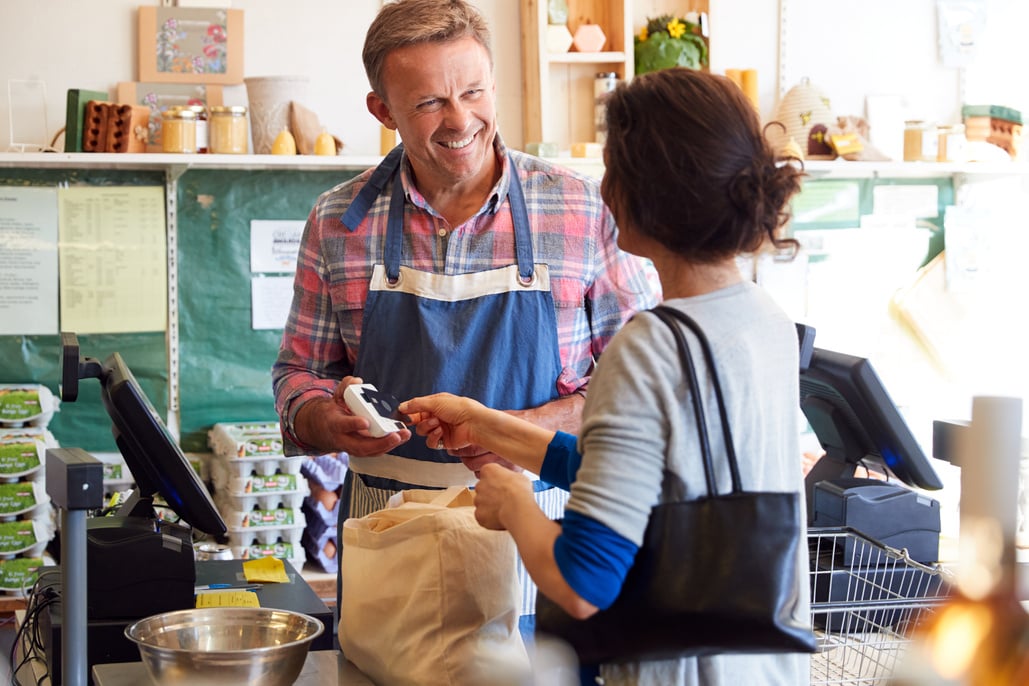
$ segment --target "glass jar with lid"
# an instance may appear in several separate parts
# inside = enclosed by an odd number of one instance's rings
[[[614,72],[599,72],[595,74],[594,85],[594,115],[595,137],[596,142],[603,144],[606,140],[606,100],[615,89],[618,83],[618,74]]]
[[[195,153],[197,149],[196,142],[196,113],[185,107],[171,107],[162,113],[162,129],[161,134],[162,148],[165,153]]]
[[[185,107],[196,114],[196,153],[205,153],[209,152],[209,140],[208,109],[203,105],[189,105]]]
[[[904,161],[937,161],[938,136],[935,123],[919,120],[909,120],[905,122],[904,137]]]
[[[210,151],[214,154],[246,154],[248,150],[248,128],[246,114],[248,109],[243,106],[216,106],[211,108],[210,117]]]
[[[954,162],[961,161],[964,156],[965,128],[964,124],[952,124],[938,127],[938,143],[937,160],[941,162]]]

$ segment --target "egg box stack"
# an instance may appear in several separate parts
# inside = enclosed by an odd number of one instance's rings
[[[93,452],[89,454],[103,463],[103,478],[102,482],[105,506],[109,507],[113,503],[120,499],[123,495],[127,496],[135,486],[134,478],[121,453]]]
[[[310,485],[310,495],[304,499],[303,510],[307,520],[307,527],[301,539],[309,560],[318,564],[324,571],[334,573],[338,572],[337,551],[337,525],[342,485],[347,470],[346,453],[319,455],[306,461],[301,468]]]
[[[0,384],[0,594],[23,596],[36,580],[39,567],[56,563],[45,552],[56,531],[54,511],[45,488],[45,454],[47,449],[60,446],[47,427],[60,402],[47,387],[35,384]]]
[[[98,516],[107,516],[117,512],[119,508],[129,500],[136,486],[133,475],[121,453],[91,452],[91,456],[99,460],[103,465],[103,485],[104,499],[102,511]],[[182,519],[167,503],[160,493],[153,495],[153,510],[158,519],[175,523]],[[210,480],[205,473],[202,455],[186,454],[185,456],[191,466],[205,483]]]
[[[208,443],[214,453],[209,465],[214,489],[214,500],[227,526],[228,544],[235,559],[250,559],[270,556],[289,560],[296,569],[301,569],[307,559],[300,541],[307,523],[301,506],[309,491],[307,480],[300,472],[304,457],[288,457],[284,455],[281,435],[278,423],[246,423],[216,423],[208,433]]]

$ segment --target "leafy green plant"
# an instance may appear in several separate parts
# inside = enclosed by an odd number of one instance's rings
[[[640,74],[671,67],[680,66],[697,69],[708,63],[708,48],[704,39],[700,34],[700,25],[688,18],[682,18],[667,14],[649,19],[634,41],[635,73]]]

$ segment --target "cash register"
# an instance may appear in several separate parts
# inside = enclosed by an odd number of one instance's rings
[[[907,550],[910,557],[918,562],[935,563],[938,559],[940,524],[940,503],[920,491],[941,489],[942,483],[903,419],[868,359],[814,347],[814,329],[798,324],[801,355],[800,382],[800,407],[824,452],[805,478],[809,527],[850,527],[890,547]],[[888,480],[855,476],[860,467],[882,473]]]
[[[109,516],[92,516],[86,519],[86,581],[89,664],[139,659],[137,650],[121,635],[125,625],[145,616],[193,607],[196,581],[193,528],[215,537],[226,534],[227,528],[207,489],[148,400],[120,354],[116,352],[103,360],[80,356],[76,334],[64,333],[62,339],[61,399],[69,403],[77,399],[80,379],[98,378],[103,405],[111,420],[114,439],[136,484],[129,498]],[[49,603],[40,618],[52,683],[60,683],[61,603]],[[180,519],[177,523],[158,516],[153,503],[158,495]],[[40,576],[57,591],[65,567]],[[57,464],[67,457],[65,448],[48,461],[48,490],[52,487],[50,463]],[[81,451],[80,465],[95,459]],[[59,471],[53,470],[56,479],[62,478]]]

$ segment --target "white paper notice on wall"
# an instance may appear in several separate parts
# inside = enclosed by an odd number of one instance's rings
[[[251,271],[257,273],[291,273],[295,272],[300,243],[305,224],[304,220],[251,220]]]
[[[873,212],[877,215],[899,215],[907,217],[924,218],[936,218],[940,213],[939,204],[939,188],[935,185],[877,185],[873,190]]]
[[[62,330],[83,333],[109,333],[166,331],[168,319],[168,264],[165,193],[164,186],[126,186],[108,187],[72,186],[58,190],[59,222],[59,255],[60,323]]]
[[[252,301],[252,326],[253,330],[283,329],[287,321],[292,300],[293,290],[293,276],[254,276],[251,281]]]
[[[940,60],[945,67],[963,67],[972,63],[985,29],[986,19],[986,0],[937,0],[939,51]]]
[[[58,201],[56,188],[28,187],[0,187],[0,335],[45,335],[58,333]]]

